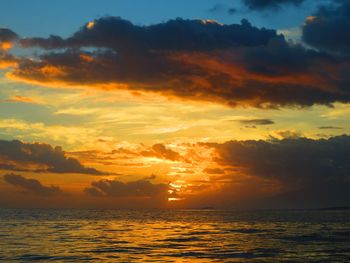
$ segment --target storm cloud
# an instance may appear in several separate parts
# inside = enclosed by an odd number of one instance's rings
[[[16,140],[10,141],[0,140],[0,169],[18,171],[52,172],[53,173],[76,173],[97,175],[102,173],[95,169],[83,166],[78,160],[70,157],[67,157],[65,152],[58,146],[54,148],[50,144],[36,143],[26,143]]]
[[[6,50],[11,48],[12,47],[12,43],[16,41],[18,39],[18,35],[16,33],[9,29],[5,28],[0,28],[0,51],[2,50]]]
[[[324,139],[315,140],[301,137],[288,139],[265,141],[262,140],[258,141],[253,140],[247,141],[231,141],[221,144],[212,144],[216,152],[216,162],[222,166],[235,168],[239,173],[276,183],[280,189],[278,194],[279,198],[287,198],[284,200],[280,200],[276,197],[275,201],[291,203],[300,207],[307,203],[313,206],[319,206],[339,204],[349,204],[350,200],[350,195],[348,190],[350,186],[350,136],[345,135]]]
[[[350,2],[346,0],[337,0],[328,5],[323,5],[319,7],[318,11],[307,19],[303,27],[302,36],[303,40],[309,45],[314,47],[320,50],[349,57],[350,55],[350,37],[348,33],[350,30]]]
[[[104,17],[88,23],[70,37],[66,39],[54,35],[48,38],[29,38],[20,40],[23,46],[36,46],[48,49],[66,48],[75,47],[95,47],[110,48],[115,51],[123,53],[130,53],[134,51],[205,51],[225,48],[235,46],[253,46],[264,45],[272,38],[277,36],[276,31],[263,28],[261,29],[251,26],[247,20],[243,20],[241,24],[224,25],[212,20],[187,20],[179,18],[162,23],[148,26],[140,26],[132,24],[131,22],[118,17]]]
[[[8,50],[12,48],[14,41],[15,43],[18,39],[18,35],[16,33],[9,29],[5,28],[0,28],[0,69],[6,68],[12,66],[16,66],[17,64],[17,59],[13,56],[9,54],[8,55]]]
[[[69,38],[63,38],[54,35],[47,38],[23,38],[19,40],[22,47],[40,47],[43,51],[34,59],[21,58],[15,68],[6,75],[12,79],[41,85],[60,87],[84,86],[107,90],[114,89],[124,89],[133,91],[157,93],[167,97],[189,100],[206,101],[224,104],[232,107],[241,106],[250,106],[264,108],[275,108],[289,106],[303,107],[317,104],[330,105],[335,102],[350,102],[348,70],[350,61],[348,59],[308,49],[301,45],[290,43],[275,30],[254,27],[244,18],[240,24],[225,25],[211,20],[191,20],[177,19],[153,25],[145,26],[134,25],[129,21],[116,17],[104,17],[87,23]]]
[[[63,193],[59,187],[55,186],[45,186],[41,184],[41,182],[35,179],[30,179],[26,178],[21,175],[14,174],[10,173],[12,174],[4,174],[3,178],[5,182],[21,189],[25,191],[26,192],[42,196],[50,196],[54,195],[63,194]]]
[[[12,30],[5,28],[0,28],[0,41],[3,42],[11,42],[17,39],[18,37],[18,35],[14,32]]]

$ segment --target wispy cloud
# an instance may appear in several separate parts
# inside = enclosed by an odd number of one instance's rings
[[[246,125],[271,125],[275,123],[275,122],[270,119],[246,119],[242,120],[239,120],[240,123]]]

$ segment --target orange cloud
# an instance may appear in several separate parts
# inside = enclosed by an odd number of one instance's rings
[[[12,48],[13,44],[10,42],[0,42],[0,49],[5,50],[5,51]]]
[[[14,41],[15,43],[18,39],[18,35],[11,30],[6,28],[0,28],[0,50],[6,51],[12,48]]]
[[[11,79],[44,86],[67,87],[97,88],[106,90],[121,89],[133,92],[148,92],[181,99],[221,103],[232,107],[239,106],[251,106],[263,108],[275,108],[287,106],[310,106],[316,104],[330,105],[335,102],[350,102],[350,93],[345,87],[350,84],[344,73],[350,62],[347,58],[334,57],[288,42],[274,30],[260,29],[253,26],[246,20],[242,20],[241,24],[226,25],[215,22],[204,22],[200,20],[172,20],[159,24],[140,27],[120,18],[104,17],[87,24],[69,38],[65,39],[54,35],[48,38],[29,38],[20,40],[22,47],[39,47],[50,51],[32,60],[23,58],[19,60],[18,66],[6,75]],[[174,40],[173,30],[182,34]],[[85,47],[94,47],[90,52],[83,51]]]
[[[17,59],[14,58],[14,57],[7,54],[1,54],[1,51],[0,53],[0,69],[6,69],[4,68],[14,67],[18,66]]]
[[[38,103],[37,101],[31,98],[18,95],[12,97],[8,100],[7,101],[11,102],[15,102],[30,103]]]

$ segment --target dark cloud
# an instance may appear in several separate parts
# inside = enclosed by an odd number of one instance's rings
[[[239,120],[240,123],[246,125],[271,125],[275,123],[275,122],[269,119],[249,119],[245,120]]]
[[[18,40],[18,35],[9,29],[4,28],[0,28],[0,69],[9,67],[10,66],[15,66],[16,64],[16,59],[11,55],[9,55],[7,51],[12,48],[14,42]]]
[[[303,206],[303,202],[314,206],[318,206],[348,203],[350,202],[350,193],[348,190],[350,186],[350,136],[345,135],[326,139],[315,140],[304,138],[297,138],[267,141],[231,141],[221,144],[212,144],[211,146],[215,148],[217,155],[216,162],[222,165],[239,169],[239,173],[269,181],[278,182],[280,189],[280,197],[284,196],[286,202],[290,202],[296,205]],[[301,195],[307,199],[300,200]]]
[[[281,7],[282,6],[288,4],[297,6],[303,3],[306,0],[242,0],[243,4],[247,6],[249,9],[254,10],[255,10],[276,9]]]
[[[17,59],[12,55],[8,54],[8,50],[12,48],[14,41],[15,43],[18,39],[18,35],[9,29],[4,28],[0,28],[0,69],[6,68],[11,66],[15,66],[17,62]]]
[[[344,129],[342,127],[334,126],[320,126],[319,129],[334,129],[332,130],[336,129],[334,130]]]
[[[26,143],[16,140],[10,141],[0,140],[0,167],[3,169],[18,171],[32,171],[41,172],[64,173],[73,173],[90,174],[97,175],[102,173],[93,168],[89,168],[84,166],[76,159],[68,157],[66,155],[62,148],[58,146],[54,148],[50,144],[34,143]]]
[[[236,14],[237,13],[237,9],[235,8],[230,8],[227,10],[228,14],[233,15],[231,14]]]
[[[167,159],[173,161],[178,161],[183,160],[183,157],[177,152],[166,147],[165,145],[161,144],[154,144],[151,148],[150,150],[146,150],[141,152],[140,154],[147,157],[155,157],[163,159]]]
[[[168,193],[167,194],[168,189],[168,185],[164,184],[154,184],[147,180],[142,180],[127,182],[126,183],[116,180],[102,180],[96,181],[91,183],[91,187],[86,188],[85,191],[88,194],[94,196],[122,197],[147,197],[149,198],[162,196],[166,197]]]
[[[0,45],[5,42],[9,43],[13,42],[18,39],[18,35],[16,33],[9,29],[5,28],[0,28]]]
[[[350,2],[347,0],[337,0],[328,5],[323,5],[319,7],[318,11],[307,19],[303,27],[302,36],[303,40],[309,45],[321,50],[342,55],[350,56],[350,37],[348,33],[350,30]]]
[[[105,17],[93,21],[87,24],[78,31],[70,38],[64,39],[58,36],[52,36],[48,39],[40,38],[29,38],[20,40],[23,46],[37,46],[48,49],[66,48],[75,47],[96,47],[109,48],[117,52],[124,53],[147,51],[205,51],[225,48],[235,46],[251,46],[264,45],[272,38],[277,36],[276,30],[261,29],[251,26],[251,24],[244,19],[241,24],[224,25],[212,20],[185,20],[180,18],[163,23],[147,26],[140,26],[132,24],[131,22],[117,17]]]
[[[315,104],[330,105],[335,102],[350,102],[350,80],[348,70],[350,61],[328,54],[306,49],[302,46],[287,42],[282,35],[278,35],[276,31],[252,26],[247,20],[242,20],[241,24],[224,25],[214,21],[202,20],[188,20],[178,19],[150,26],[138,26],[120,18],[112,17],[105,17],[86,24],[69,38],[64,39],[58,36],[52,36],[48,38],[35,38],[21,39],[22,46],[27,47],[37,46],[48,50],[34,59],[21,59],[17,66],[8,76],[18,80],[45,85],[68,86],[81,85],[104,89],[126,89],[134,91],[158,93],[167,97],[214,102],[232,106],[251,106],[265,108],[276,108],[286,106],[311,106]]]
[[[236,13],[238,11],[237,9],[232,7],[228,7],[224,5],[220,4],[215,4],[213,7],[208,10],[208,12],[213,13],[219,13],[226,12],[231,15]]]
[[[9,174],[5,174],[3,177],[4,181],[7,183],[22,189],[23,190],[27,192],[42,196],[50,196],[59,194],[63,194],[59,187],[55,186],[45,186],[41,184],[41,182],[35,179],[28,179],[20,175],[12,174],[13,173]]]

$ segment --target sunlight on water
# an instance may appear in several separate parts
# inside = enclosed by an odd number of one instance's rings
[[[22,262],[30,261],[79,262],[186,262],[274,262],[279,261],[302,262],[328,261],[337,262],[345,262],[350,259],[350,211],[276,211],[242,212],[198,210],[150,210],[146,211],[118,210],[0,210],[0,262],[15,260]]]

